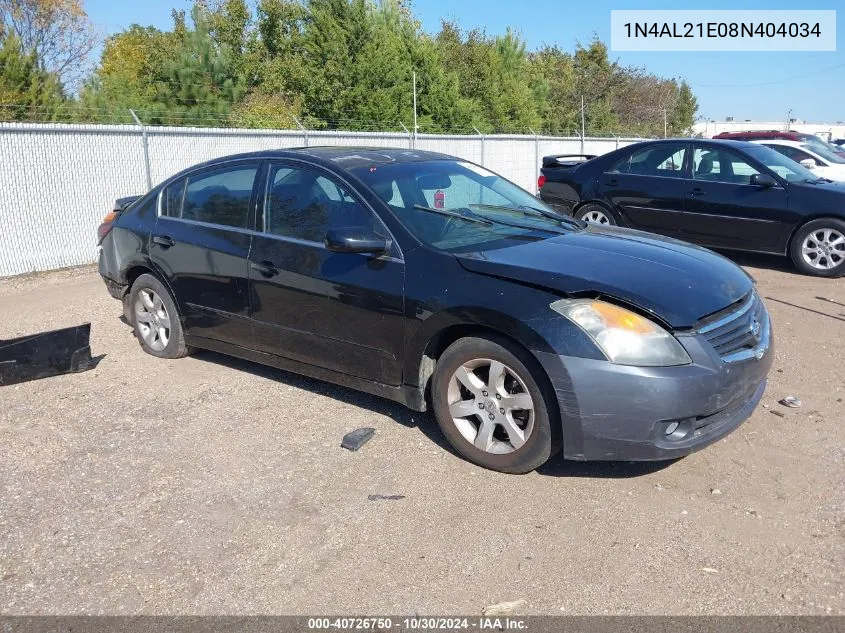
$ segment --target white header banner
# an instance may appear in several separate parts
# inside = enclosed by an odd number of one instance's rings
[[[611,50],[615,52],[630,51],[836,51],[836,10],[611,10]]]

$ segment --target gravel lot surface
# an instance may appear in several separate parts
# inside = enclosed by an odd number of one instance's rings
[[[777,258],[738,259],[757,279],[775,321],[776,359],[765,398],[751,419],[723,441],[671,465],[582,464],[555,459],[537,472],[522,476],[499,475],[466,463],[447,450],[433,419],[375,397],[205,352],[174,362],[145,355],[120,317],[121,304],[110,298],[93,267],[0,280],[0,339],[92,321],[92,353],[103,358],[95,370],[0,388],[0,612],[8,614],[448,614],[479,614],[487,604],[525,599],[520,614],[845,614],[845,280],[817,280],[796,274]],[[357,454],[339,448],[341,435],[360,426],[375,426],[377,435]],[[799,396],[804,406],[792,410],[776,403],[786,395]]]

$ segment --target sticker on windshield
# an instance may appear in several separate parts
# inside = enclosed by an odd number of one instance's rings
[[[441,190],[437,190],[434,196],[434,207],[440,209],[445,208],[445,193]]]
[[[458,164],[467,169],[483,177],[488,177],[494,174],[479,166],[463,161],[459,161]]]

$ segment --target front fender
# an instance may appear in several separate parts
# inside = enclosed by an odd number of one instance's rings
[[[425,374],[420,369],[434,342],[449,344],[456,339],[476,332],[480,335],[487,333],[496,334],[514,341],[535,355],[540,354],[556,356],[561,355],[604,360],[603,354],[583,331],[567,319],[554,312],[548,306],[556,297],[546,295],[552,299],[539,301],[534,312],[528,302],[518,304],[520,308],[526,308],[526,314],[518,316],[497,309],[474,306],[458,306],[442,310],[426,318],[406,341],[404,374],[406,383],[413,386],[420,386],[421,376]]]

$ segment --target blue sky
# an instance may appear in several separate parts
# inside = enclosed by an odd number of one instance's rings
[[[719,120],[732,115],[738,120],[784,120],[790,108],[794,117],[808,121],[833,123],[845,119],[845,23],[837,27],[837,52],[718,53],[684,52],[662,53],[610,53],[622,63],[647,67],[649,71],[668,77],[683,77],[690,83],[699,99],[699,115]],[[840,0],[800,2],[781,0],[750,1],[707,0],[700,2],[679,3],[675,0],[616,0],[608,3],[579,0],[524,0],[520,2],[497,0],[414,0],[414,11],[427,31],[437,32],[441,19],[456,19],[463,28],[484,28],[491,34],[504,33],[508,25],[522,33],[530,49],[549,43],[572,51],[577,41],[587,42],[594,33],[610,44],[610,9],[844,9],[837,14],[838,21],[845,19],[845,4]],[[86,7],[92,21],[109,33],[116,32],[134,23],[169,28],[172,8],[189,8],[189,0],[146,0],[137,3],[118,0],[87,0]]]

